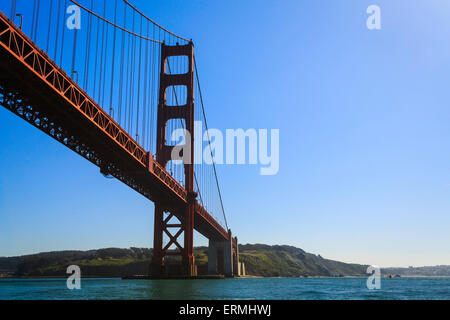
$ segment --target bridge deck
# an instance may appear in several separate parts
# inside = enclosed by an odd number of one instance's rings
[[[185,204],[187,200],[186,190],[163,168],[154,160],[152,155],[146,151],[60,68],[0,11],[0,74],[1,104],[6,108],[68,147],[99,167],[102,173],[112,175],[152,201],[164,201],[175,207]],[[201,205],[197,204],[194,225],[195,229],[209,239],[224,240],[229,238],[228,233]]]

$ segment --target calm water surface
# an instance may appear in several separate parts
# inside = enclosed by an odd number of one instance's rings
[[[0,279],[0,300],[19,299],[365,299],[450,299],[450,278],[407,278],[381,279],[381,290],[368,290],[366,286],[366,278],[249,278],[243,279],[208,280],[132,280],[110,279],[82,279],[82,290],[67,290],[65,279]]]

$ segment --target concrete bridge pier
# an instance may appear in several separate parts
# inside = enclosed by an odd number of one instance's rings
[[[229,240],[223,241],[219,241],[209,240],[208,255],[208,274],[213,275],[222,274],[226,277],[240,276],[239,259],[237,244],[237,238],[233,238],[231,235],[231,231],[229,231]]]
[[[209,240],[208,257],[208,274],[212,275],[219,274],[223,274],[227,277],[233,277],[233,265],[232,252],[231,241],[219,241]]]

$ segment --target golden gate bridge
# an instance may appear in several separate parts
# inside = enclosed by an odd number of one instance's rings
[[[0,104],[18,116],[99,167],[101,174],[118,179],[154,203],[154,247],[150,273],[153,278],[174,276],[197,277],[198,273],[194,255],[194,229],[209,239],[208,258],[208,273],[239,276],[242,267],[238,260],[238,243],[228,226],[215,165],[195,163],[194,133],[195,121],[202,121],[207,130],[206,114],[194,52],[193,41],[179,36],[159,25],[126,0],[31,0],[25,1],[9,0],[0,4]],[[183,130],[185,145],[191,146],[191,154],[181,154],[183,162],[172,157],[175,145],[170,136],[177,130]],[[168,256],[177,256],[179,263],[175,266],[168,263]],[[208,138],[210,157],[214,159]]]

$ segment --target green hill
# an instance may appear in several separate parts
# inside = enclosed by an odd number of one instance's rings
[[[282,245],[269,246],[269,245],[258,244],[252,245],[248,244],[240,246],[240,261],[245,262],[246,272],[251,275],[270,276],[296,277],[301,276],[356,276],[365,275],[366,266],[355,264],[348,264],[323,258],[319,255],[308,253],[301,249],[292,246]]]
[[[85,251],[65,251],[49,252],[17,257],[0,258],[0,273],[16,276],[32,277],[37,276],[43,277],[48,276],[66,276],[67,266],[74,264],[80,266],[84,277],[119,277],[140,274],[148,274],[152,253],[152,249],[142,248],[131,248],[127,249],[111,248]],[[323,258],[319,255],[308,253],[301,249],[290,246],[272,246],[260,244],[239,245],[240,261],[245,263],[247,275],[274,277],[280,276],[287,277],[310,276],[354,276],[365,275],[366,266],[354,264],[348,264]],[[205,274],[207,269],[207,247],[199,247],[194,250],[200,274]],[[175,262],[173,258],[168,260],[168,263]]]

